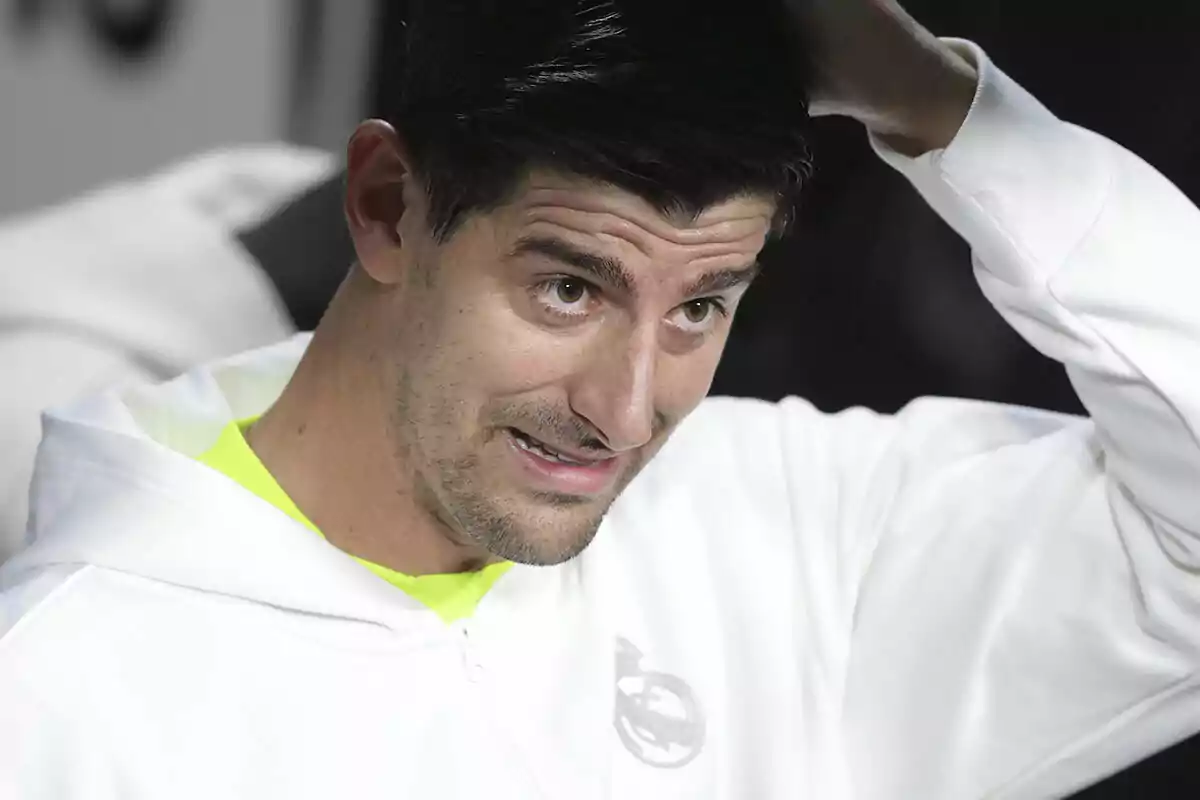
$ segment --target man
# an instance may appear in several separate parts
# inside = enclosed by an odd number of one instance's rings
[[[887,0],[804,0],[740,7],[737,17],[682,2],[494,3],[431,1],[413,9],[408,84],[391,123],[365,122],[349,143],[345,210],[358,259],[313,338],[237,358],[165,385],[116,393],[51,416],[39,456],[33,547],[4,568],[7,633],[0,643],[0,788],[17,797],[995,798],[1061,796],[1195,731],[1199,712],[1200,590],[1197,579],[1200,389],[1187,365],[1200,358],[1193,264],[1200,252],[1200,214],[1157,173],[1118,146],[1055,119],[968,43],[937,41]],[[825,418],[803,402],[702,401],[759,249],[784,216],[806,167],[803,97],[811,87],[811,112],[846,114],[864,122],[877,148],[973,246],[982,290],[1029,341],[1066,364],[1092,419],[956,401],[920,401],[893,418],[857,411]],[[812,58],[795,58],[791,38],[809,42]]]

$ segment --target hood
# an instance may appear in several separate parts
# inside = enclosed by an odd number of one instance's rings
[[[286,311],[266,276],[234,240],[234,231],[265,218],[334,171],[334,161],[328,154],[281,145],[263,145],[224,150],[198,156],[150,178],[102,188],[63,205],[0,221],[0,322],[8,327],[49,328],[103,342],[159,375],[175,375],[197,363],[277,341],[295,331]]]
[[[278,345],[244,354],[163,384],[115,391],[46,414],[31,495],[31,547],[3,566],[8,575],[53,565],[91,565],[172,584],[322,616],[367,621],[395,628],[413,627],[416,617],[431,616],[419,604],[376,578],[347,555],[223,475],[194,460],[210,446],[229,422],[263,414],[283,391],[311,337],[304,333]]]

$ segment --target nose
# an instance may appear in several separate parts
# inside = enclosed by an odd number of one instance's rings
[[[570,392],[571,409],[592,424],[609,448],[616,452],[631,451],[648,443],[655,431],[655,378],[658,347],[656,331],[638,329],[616,341],[598,342],[584,369],[577,374]]]

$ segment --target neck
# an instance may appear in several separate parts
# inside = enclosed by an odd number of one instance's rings
[[[372,349],[373,338],[353,296],[366,290],[354,287],[355,278],[351,276],[339,292],[317,330],[291,381],[277,402],[248,432],[249,444],[286,493],[334,546],[352,555],[408,575],[441,574],[476,570],[495,560],[484,549],[459,542],[460,537],[423,508],[414,493],[413,473],[408,465],[401,463],[389,436],[393,397],[389,381],[390,359]]]

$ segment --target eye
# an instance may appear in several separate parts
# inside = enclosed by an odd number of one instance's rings
[[[544,308],[553,314],[563,317],[580,317],[587,314],[594,291],[593,287],[585,281],[577,278],[565,276],[543,281],[534,287],[534,297]]]
[[[587,287],[582,281],[567,279],[560,279],[555,282],[555,291],[556,299],[565,304],[575,304],[584,299],[587,295]]]
[[[705,333],[714,326],[721,316],[727,316],[727,308],[719,298],[703,298],[689,301],[678,307],[672,314],[671,324],[678,329],[688,334],[701,334]]]

